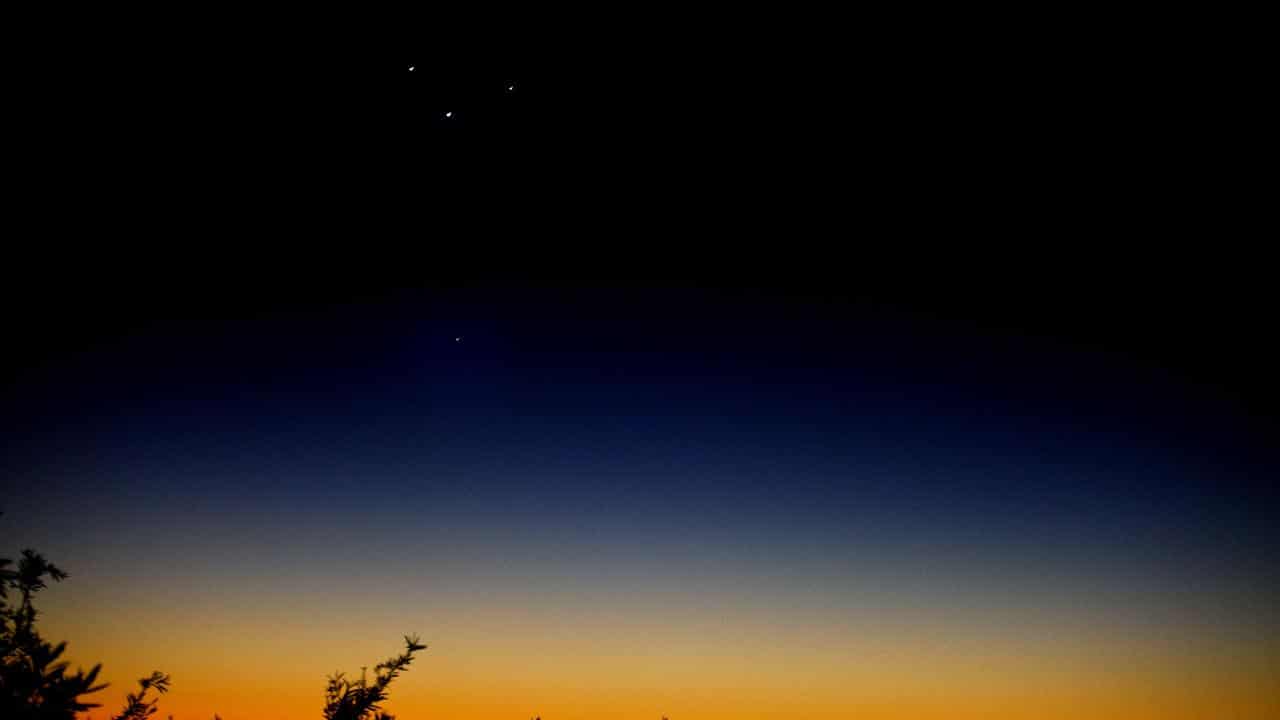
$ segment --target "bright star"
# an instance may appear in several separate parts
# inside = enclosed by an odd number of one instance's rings
[[[453,115],[453,111],[449,111],[444,113],[444,117],[447,118],[451,118]]]
[[[412,72],[415,70],[415,66],[411,65],[408,68],[409,71]]]

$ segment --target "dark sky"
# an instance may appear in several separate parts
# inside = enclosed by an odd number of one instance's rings
[[[1202,38],[1161,41],[1165,19],[1122,15],[1012,18],[998,13],[860,11],[842,19],[788,15],[579,16],[530,10],[476,26],[435,11],[387,18],[378,32],[221,35],[215,18],[165,31],[127,31],[132,19],[110,13],[62,23],[30,21],[12,92],[14,204],[23,209],[24,238],[7,249],[15,332],[57,352],[85,332],[109,337],[157,317],[239,317],[273,309],[336,305],[403,286],[755,286],[857,312],[881,305],[967,328],[1109,349],[1221,389],[1268,415],[1273,355],[1264,331],[1273,306],[1265,264],[1246,242],[1258,187],[1228,161],[1245,151],[1250,101],[1241,73],[1209,73]]]
[[[9,532],[88,572],[89,597],[120,577],[199,609],[207,583],[258,581],[282,608],[329,577],[322,544],[353,563],[360,547],[383,548],[367,577],[412,584],[419,557],[463,597],[515,597],[562,584],[590,612],[601,593],[684,592],[730,604],[759,596],[769,611],[820,600],[814,633],[867,602],[866,577],[899,607],[1051,607],[1092,626],[1143,617],[1174,634],[1205,626],[1274,644],[1279,521],[1273,284],[1249,218],[1262,191],[1229,161],[1248,156],[1249,98],[1230,74],[1207,75],[1195,52],[1165,54],[1153,28],[1110,23],[1086,37],[1031,17],[1014,32],[980,18],[861,16],[832,21],[701,24],[601,18],[590,33],[543,15],[471,44],[443,21],[403,20],[398,31],[346,43],[326,34],[276,42],[172,34],[52,33],[21,58],[7,106],[12,211],[0,285],[6,338],[0,389],[0,488]],[[502,646],[486,625],[474,647]],[[421,603],[408,602],[385,617],[412,617]]]
[[[1099,415],[1174,423],[1199,417],[1191,407],[1165,408],[1180,391],[1133,385],[1157,404],[1124,401],[1124,372],[1161,377],[1257,426],[1273,418],[1275,353],[1265,335],[1274,304],[1262,262],[1231,245],[1245,235],[1242,208],[1256,192],[1214,159],[1233,142],[1214,117],[1235,106],[1231,82],[1207,82],[1192,53],[1161,55],[1120,18],[1084,39],[1061,26],[1028,17],[1017,33],[975,15],[911,17],[879,12],[856,14],[843,23],[777,18],[672,22],[657,32],[650,18],[601,18],[589,33],[550,13],[509,17],[476,42],[443,16],[401,17],[396,31],[345,42],[323,34],[233,42],[194,30],[133,34],[82,27],[35,35],[13,89],[15,200],[25,213],[25,238],[12,244],[6,290],[15,367],[35,370],[105,345],[239,332],[241,322],[302,316],[315,327],[302,335],[324,339],[322,319],[356,301],[401,308],[395,288],[468,290],[462,306],[489,308],[512,347],[571,349],[607,341],[642,350],[651,340],[735,358],[744,377],[798,353],[816,386],[840,385],[851,348],[887,353],[873,361],[929,376],[957,347],[974,347],[973,372],[946,381],[961,388],[995,382],[1014,403],[1030,386],[1087,404],[1078,383],[1097,395]],[[763,288],[743,299],[737,295],[524,297],[517,288],[666,286]],[[1055,371],[985,344],[1016,343],[1068,369],[1072,352],[1097,353],[1121,372],[1100,384],[1053,380]],[[903,351],[877,333],[902,331],[922,344]],[[876,323],[870,342],[846,325]]]
[[[206,284],[146,286],[141,280],[120,292],[108,286],[45,287],[14,299],[31,309],[13,327],[6,386],[6,459],[12,472],[53,460],[67,442],[89,462],[101,452],[222,453],[233,437],[245,457],[223,456],[218,462],[247,463],[285,436],[316,445],[327,464],[345,443],[387,444],[388,462],[414,447],[410,439],[433,428],[452,439],[436,450],[447,457],[546,456],[600,452],[599,462],[692,465],[723,453],[762,473],[794,453],[822,466],[868,456],[892,466],[943,467],[975,474],[976,493],[944,510],[992,519],[1056,499],[1067,514],[1081,501],[1122,513],[1192,515],[1272,535],[1275,506],[1272,389],[1251,350],[1261,344],[1229,324],[1175,334],[1170,319],[1142,320],[1143,305],[1064,305],[1017,294],[958,298],[910,285],[912,297],[823,295],[814,290],[594,290],[470,287],[340,293],[312,288],[231,288]],[[1037,480],[1033,493],[1019,476],[1046,465],[1066,469],[1109,469],[1084,484],[1077,476]],[[942,501],[955,490],[923,483],[897,500],[911,502],[919,491]],[[837,482],[824,491],[856,491]]]

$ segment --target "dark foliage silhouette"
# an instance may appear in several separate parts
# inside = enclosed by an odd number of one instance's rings
[[[169,676],[156,670],[151,676],[138,680],[139,690],[127,695],[125,707],[120,714],[114,716],[111,720],[146,720],[157,712],[158,696],[167,692],[170,681]],[[156,691],[156,699],[148,700],[148,692],[153,689]]]
[[[393,716],[382,711],[381,704],[386,700],[390,683],[409,667],[416,653],[426,648],[416,636],[405,636],[406,648],[404,652],[375,666],[375,676],[372,682],[368,681],[366,673],[362,671],[360,679],[356,681],[346,679],[344,673],[335,672],[329,679],[326,691],[325,720],[394,720]]]
[[[48,586],[48,581],[59,582],[67,578],[68,574],[33,550],[24,550],[15,568],[13,560],[0,557],[0,720],[76,720],[77,714],[101,706],[82,698],[108,686],[96,683],[102,664],[70,674],[67,662],[60,659],[66,648],[66,643],[51,644],[42,638],[36,628],[38,613],[32,599]],[[404,636],[405,650],[375,666],[372,681],[363,670],[358,680],[349,680],[339,671],[328,678],[323,716],[325,720],[396,720],[382,709],[392,682],[408,669],[416,654],[428,647],[415,636]],[[170,675],[157,671],[138,681],[138,689],[126,696],[124,708],[111,720],[150,720],[157,712],[160,698],[170,687]]]
[[[78,714],[101,706],[83,698],[108,686],[96,681],[102,667],[99,663],[88,671],[67,672],[69,664],[61,659],[67,643],[51,644],[42,638],[36,627],[39,614],[32,600],[51,582],[60,582],[68,577],[67,573],[33,550],[26,549],[16,565],[10,558],[0,558],[0,720],[76,720]],[[349,680],[340,672],[330,677],[326,689],[325,720],[395,720],[382,709],[392,682],[409,668],[415,654],[427,648],[416,636],[405,636],[405,651],[377,665],[371,681],[363,671],[359,680]],[[160,698],[170,687],[170,675],[157,671],[138,681],[138,689],[126,696],[124,708],[110,720],[149,720],[156,715]]]
[[[99,706],[82,698],[104,688],[106,684],[95,684],[102,665],[96,665],[87,672],[79,669],[73,674],[68,672],[68,662],[60,660],[66,649],[66,643],[51,644],[42,638],[36,628],[38,613],[32,599],[48,586],[47,580],[57,582],[67,578],[68,574],[29,548],[23,551],[15,570],[11,559],[0,557],[0,717],[10,720],[74,720],[77,713]]]

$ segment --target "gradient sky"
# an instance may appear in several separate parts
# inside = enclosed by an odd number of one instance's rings
[[[160,320],[27,370],[6,392],[1,537],[6,552],[35,546],[73,576],[44,595],[46,635],[68,640],[74,661],[105,664],[107,708],[117,705],[133,679],[158,668],[174,676],[161,710],[181,719],[317,718],[327,672],[356,672],[397,651],[400,635],[419,632],[430,647],[395,688],[390,709],[405,718],[701,718],[1253,718],[1280,717],[1280,612],[1275,447],[1233,399],[1141,358],[1028,333],[990,330],[875,305],[692,291],[544,293],[509,291],[410,293],[344,305]]]

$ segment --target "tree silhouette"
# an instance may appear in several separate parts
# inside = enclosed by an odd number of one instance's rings
[[[128,694],[126,698],[126,705],[120,714],[114,716],[111,720],[146,720],[156,713],[160,695],[164,694],[168,690],[170,679],[168,675],[155,670],[151,676],[138,680],[139,690],[135,693]],[[147,700],[148,691],[154,688],[158,696],[153,700]]]
[[[329,678],[326,690],[325,720],[394,720],[393,716],[381,711],[381,703],[386,700],[390,683],[409,667],[416,653],[426,648],[416,636],[405,636],[406,651],[375,666],[375,677],[372,683],[368,682],[366,674],[363,670],[358,681],[347,680],[343,672],[336,672]]]
[[[0,717],[10,720],[74,720],[77,713],[99,706],[81,698],[105,688],[106,684],[95,684],[102,665],[96,665],[86,673],[78,668],[74,675],[67,672],[68,663],[60,659],[66,648],[66,643],[50,644],[41,637],[36,628],[38,613],[32,599],[48,586],[46,580],[58,582],[67,578],[68,574],[33,550],[23,550],[15,570],[11,558],[0,558]],[[17,605],[11,602],[16,595]]]
[[[60,659],[66,648],[66,643],[50,644],[41,637],[36,628],[38,615],[32,599],[51,582],[61,582],[68,574],[33,550],[23,550],[15,569],[13,559],[0,558],[0,720],[76,720],[77,714],[101,706],[81,698],[108,686],[96,683],[102,664],[97,664],[87,672],[79,669],[73,674],[68,672],[68,663]],[[386,701],[390,684],[408,668],[417,652],[427,648],[416,636],[405,636],[405,651],[377,665],[371,682],[363,671],[358,681],[347,680],[340,671],[328,679],[324,720],[394,720],[393,716],[382,711],[381,704]],[[111,720],[149,720],[156,714],[160,696],[169,690],[170,676],[157,671],[138,681],[138,689],[126,696],[125,707]]]

